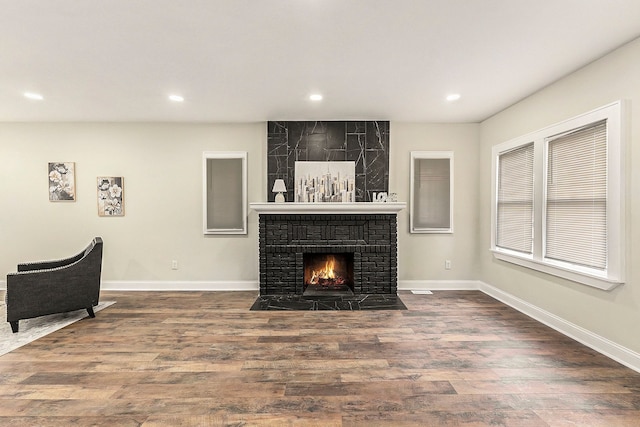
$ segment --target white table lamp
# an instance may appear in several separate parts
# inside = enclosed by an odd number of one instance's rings
[[[283,179],[276,179],[273,187],[272,192],[277,193],[275,197],[275,202],[277,203],[281,203],[285,202],[285,198],[283,194],[281,193],[287,192],[285,184]]]

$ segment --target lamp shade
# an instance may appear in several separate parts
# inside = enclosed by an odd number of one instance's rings
[[[287,191],[286,188],[285,183],[283,179],[276,179],[273,187],[272,192],[277,193],[281,192],[285,192]]]

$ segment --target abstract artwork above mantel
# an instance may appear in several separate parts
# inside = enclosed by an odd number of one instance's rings
[[[269,121],[267,128],[267,145],[268,170],[267,189],[268,201],[274,201],[275,196],[271,190],[276,179],[283,179],[286,184],[287,192],[285,196],[288,203],[294,201],[295,175],[295,162],[318,162],[351,161],[355,163],[355,202],[371,202],[373,193],[388,192],[389,170],[389,121]]]
[[[351,161],[336,161],[328,162],[299,161],[295,163],[295,184],[292,190],[293,196],[295,202],[355,202],[355,162]]]

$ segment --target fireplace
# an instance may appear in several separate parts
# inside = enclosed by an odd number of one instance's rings
[[[346,295],[397,295],[397,217],[396,213],[388,214],[351,213],[345,214],[302,213],[298,214],[259,213],[259,239],[260,295],[317,295],[321,293],[332,295],[339,293]],[[353,208],[370,209],[376,208],[373,203],[334,204],[326,203],[318,205],[347,205]],[[302,209],[306,207],[293,203],[286,203],[290,206],[274,207],[267,205],[271,209]],[[328,275],[325,269],[325,264],[334,262],[334,272]]]
[[[304,284],[303,295],[320,295],[328,293],[340,293],[353,294],[354,289],[353,268],[353,253],[304,253],[303,258]]]

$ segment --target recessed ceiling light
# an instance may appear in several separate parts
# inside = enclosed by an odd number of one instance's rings
[[[447,101],[455,101],[460,99],[461,95],[459,94],[449,94],[446,98]]]
[[[44,99],[42,95],[37,93],[30,92],[26,92],[23,94],[26,98],[34,100],[42,100]]]
[[[169,95],[169,99],[174,102],[183,102],[185,98],[179,95]]]
[[[310,100],[313,101],[319,101],[323,99],[323,96],[320,94],[311,94],[309,97]]]

